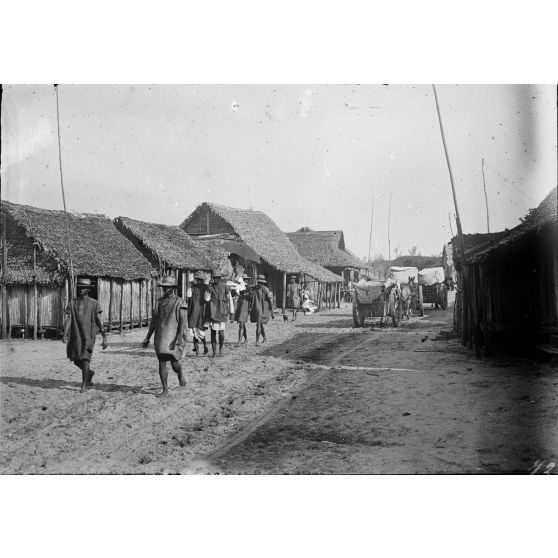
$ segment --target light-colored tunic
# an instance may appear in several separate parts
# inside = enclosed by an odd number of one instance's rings
[[[187,311],[187,305],[185,301],[173,294],[173,296],[163,297],[157,300],[153,315],[153,318],[156,322],[154,341],[154,347],[157,355],[169,355],[173,357],[177,360],[181,359],[186,343],[186,331],[187,323],[184,324],[184,333],[181,350],[175,348],[174,343],[178,330],[181,309]]]

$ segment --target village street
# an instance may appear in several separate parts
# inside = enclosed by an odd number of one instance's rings
[[[169,376],[170,398],[154,397],[160,388],[154,351],[140,347],[146,329],[110,336],[108,350],[96,347],[92,363],[95,385],[85,395],[79,395],[79,372],[65,357],[65,346],[59,341],[12,340],[0,343],[1,383],[0,473],[207,473],[211,474],[352,473],[498,473],[557,472],[552,463],[558,459],[558,374],[549,364],[501,357],[488,361],[479,360],[451,334],[452,307],[445,311],[428,308],[424,317],[404,321],[402,326],[353,328],[350,305],[285,322],[280,318],[269,323],[267,344],[255,348],[253,328],[249,326],[249,345],[236,348],[236,324],[228,325],[226,355],[216,360],[188,353],[182,362],[187,375],[187,387],[180,389],[172,372]]]

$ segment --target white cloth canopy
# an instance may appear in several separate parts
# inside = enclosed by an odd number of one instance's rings
[[[423,285],[430,286],[435,284],[444,282],[445,278],[444,271],[442,267],[437,267],[433,268],[426,268],[420,271],[418,275],[418,284]]]

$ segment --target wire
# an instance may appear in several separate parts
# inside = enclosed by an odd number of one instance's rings
[[[505,177],[500,173],[489,163],[485,161],[485,165],[489,167],[493,171],[509,185],[535,204],[537,204],[536,200],[535,200],[527,194],[517,187]]]

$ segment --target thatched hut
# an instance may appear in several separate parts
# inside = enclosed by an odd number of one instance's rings
[[[188,283],[193,279],[193,271],[205,271],[209,277],[209,272],[216,267],[223,267],[228,263],[226,251],[213,243],[201,243],[194,240],[181,227],[146,222],[118,216],[114,221],[117,228],[148,260],[154,268],[158,270],[160,276],[167,274],[176,277],[178,284],[178,296],[185,296]]]
[[[156,273],[150,264],[116,228],[111,220],[104,216],[91,214],[68,214],[68,229],[63,211],[46,210],[2,201],[2,223],[6,241],[2,249],[6,251],[2,287],[8,305],[1,313],[3,318],[7,309],[6,328],[10,335],[14,329],[26,335],[32,329],[35,337],[49,331],[58,333],[63,325],[64,312],[69,296],[69,259],[67,246],[68,230],[74,275],[91,278],[96,284],[91,296],[99,301],[103,311],[102,318],[109,329],[139,326],[147,323],[152,313],[150,278]]]
[[[476,349],[477,354],[490,354],[492,347],[501,346],[527,354],[535,352],[536,347],[550,354],[558,354],[558,259],[557,192],[555,187],[536,209],[531,210],[516,228],[497,233],[464,235],[462,247],[457,237],[452,240],[458,287],[454,322],[464,344]]]
[[[289,239],[294,245],[299,253],[302,257],[319,265],[329,270],[338,275],[343,276],[345,283],[358,281],[360,275],[366,266],[359,259],[346,249],[345,245],[344,234],[342,230],[322,231],[315,231],[307,227],[304,227],[295,232],[287,233]]]
[[[180,226],[187,233],[195,238],[218,239],[222,242],[235,243],[239,248],[230,248],[231,253],[254,279],[257,274],[265,274],[276,306],[285,308],[286,281],[289,274],[296,274],[308,287],[317,302],[331,301],[332,297],[330,293],[335,293],[335,299],[339,304],[339,296],[341,277],[303,258],[297,251],[284,232],[264,213],[259,211],[239,209],[206,202],[198,206],[184,221]],[[251,258],[250,253],[256,256]]]

